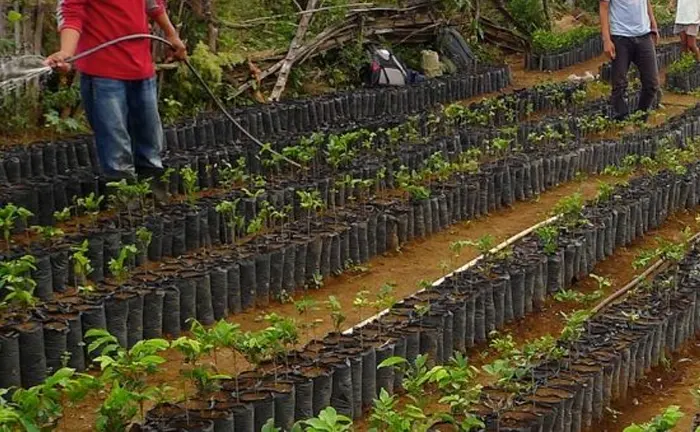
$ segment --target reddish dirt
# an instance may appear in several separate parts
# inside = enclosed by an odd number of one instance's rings
[[[534,339],[547,335],[558,336],[565,324],[561,315],[570,313],[576,310],[590,308],[630,282],[645,270],[634,270],[632,264],[638,254],[642,251],[656,247],[658,238],[669,240],[681,240],[681,230],[689,226],[694,232],[700,231],[700,227],[695,221],[695,213],[686,213],[671,217],[660,229],[651,231],[628,246],[617,251],[614,255],[599,263],[594,269],[594,274],[608,278],[612,281],[612,286],[603,289],[603,296],[597,301],[586,304],[572,301],[568,302],[559,302],[552,297],[548,297],[542,311],[532,314],[517,322],[512,323],[504,328],[500,333],[504,335],[508,334],[512,335],[518,346]],[[598,289],[598,284],[595,279],[588,277],[574,284],[570,289],[585,294],[590,294]],[[493,360],[493,353],[487,349],[481,353],[475,363],[483,364]]]
[[[400,253],[372,259],[367,272],[356,276],[345,275],[327,280],[322,290],[309,290],[296,298],[307,297],[324,303],[330,295],[337,296],[348,316],[343,328],[348,328],[369,317],[373,312],[368,312],[361,317],[352,310],[352,302],[357,292],[367,289],[373,297],[386,282],[396,284],[394,295],[398,300],[418,290],[417,284],[423,280],[434,281],[446,273],[440,263],[451,260],[451,269],[458,268],[475,257],[478,253],[465,250],[459,259],[455,259],[449,249],[449,244],[456,240],[477,239],[485,234],[492,234],[498,243],[546,218],[558,200],[580,190],[587,199],[595,195],[599,177],[565,185],[543,194],[536,200],[518,203],[511,208],[493,213],[488,217],[467,223],[458,224],[445,231],[405,246]],[[93,412],[100,402],[100,397],[94,397],[67,410],[58,430],[64,431],[89,430],[94,420]],[[260,317],[273,312],[283,316],[298,317],[293,304],[274,304],[269,307],[234,316],[229,320],[240,325],[242,330],[249,331],[260,330],[268,325]],[[161,368],[162,372],[153,378],[153,384],[165,383],[178,389],[179,368],[174,365],[181,364],[181,356],[169,350],[166,354],[169,366]],[[321,303],[319,310],[309,312],[303,319],[304,323],[318,319],[323,321],[312,332],[311,337],[324,335],[334,329],[326,311]],[[233,371],[235,362],[230,352],[220,352],[218,356],[219,366],[224,373]],[[242,359],[238,358],[238,370],[245,368]]]
[[[601,432],[621,431],[627,426],[633,423],[641,424],[649,421],[670,405],[677,405],[685,415],[674,430],[683,431],[691,431],[694,416],[700,409],[690,391],[700,387],[700,365],[698,361],[700,357],[700,341],[696,340],[687,344],[677,353],[670,357],[667,365],[656,368],[646,375],[645,379],[637,383],[636,387],[630,394],[627,402],[614,404],[598,427]]]
[[[593,273],[611,279],[613,285],[603,290],[602,300],[628,283],[645,269],[634,270],[631,263],[641,251],[654,248],[658,237],[669,240],[680,240],[681,230],[688,226],[695,232],[700,231],[700,227],[695,223],[695,213],[684,213],[670,218],[661,228],[650,232],[627,247],[622,249],[596,266]],[[499,332],[502,335],[511,335],[518,347],[542,336],[550,335],[557,338],[565,324],[561,313],[570,313],[576,310],[592,307],[595,303],[585,304],[574,302],[559,302],[549,295],[542,310],[511,323]],[[466,353],[472,365],[478,368],[495,360],[498,355],[483,343]],[[592,278],[586,278],[570,287],[574,291],[589,294],[598,289],[597,282]],[[370,428],[366,418],[354,423],[355,430],[364,432]],[[477,378],[482,385],[491,383],[490,376],[483,373]],[[700,365],[696,365],[693,377],[700,377]],[[639,421],[647,412],[638,414],[632,421]],[[606,431],[623,430],[612,427]],[[700,347],[696,351],[700,355]],[[675,384],[672,390],[677,390]],[[649,418],[656,414],[652,412]],[[696,379],[695,385],[700,384]],[[688,361],[688,368],[692,367]],[[668,382],[665,378],[662,382]]]
[[[432,281],[446,273],[443,263],[448,263],[451,269],[457,268],[475,257],[476,253],[465,250],[457,260],[449,250],[449,244],[458,239],[476,239],[485,234],[490,234],[500,242],[544,219],[557,201],[563,197],[580,190],[587,199],[594,196],[599,177],[565,185],[550,191],[533,201],[518,203],[512,208],[499,211],[479,220],[456,225],[425,240],[413,242],[405,247],[397,254],[372,259],[367,272],[354,275],[345,275],[327,280],[324,287],[319,291],[310,290],[303,294],[320,302],[326,301],[329,295],[337,296],[348,316],[343,327],[347,328],[370,316],[369,312],[360,317],[352,309],[352,301],[359,290],[369,290],[373,296],[387,281],[396,285],[394,296],[399,299],[415,292],[419,282],[425,280]],[[524,71],[521,59],[512,62],[514,82],[510,90],[549,81],[563,81],[572,73],[580,75],[588,71],[595,74],[605,58],[601,57],[555,73]],[[95,412],[105,394],[99,394],[73,407],[67,408],[57,430],[62,431],[85,431],[94,429]],[[261,317],[272,312],[285,316],[297,316],[294,306],[290,304],[275,304],[263,309],[231,317],[231,321],[240,324],[243,330],[258,330],[267,326]],[[565,306],[548,304],[545,313],[531,316],[533,326],[520,324],[512,329],[523,332],[516,337],[525,340],[535,336],[540,328],[549,331],[561,327],[557,312]],[[183,362],[178,354],[170,351],[165,354],[168,362],[153,379],[153,384],[167,384],[176,388],[180,388],[179,368],[174,366]],[[666,95],[664,101],[667,105],[664,113],[669,117],[696,103],[695,97],[676,95]],[[311,337],[324,335],[333,329],[327,313],[322,306],[319,310],[310,312],[304,319],[306,323],[318,319],[323,321],[312,332]],[[236,363],[239,371],[246,367],[246,363],[229,352],[219,352],[218,357],[218,366],[223,373],[233,371]],[[592,289],[586,287],[584,282],[581,290]],[[491,95],[484,95],[472,100],[480,99]],[[595,270],[605,275],[605,270]],[[540,325],[540,315],[545,317]]]

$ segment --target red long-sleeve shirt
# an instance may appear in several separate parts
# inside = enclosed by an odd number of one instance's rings
[[[164,0],[58,0],[57,11],[58,30],[73,29],[81,33],[77,53],[81,52],[118,37],[139,33],[149,33],[148,17],[154,18],[165,12]],[[124,80],[138,80],[150,78],[154,75],[154,67],[150,50],[150,41],[145,39],[125,42],[105,49],[76,62],[76,68],[83,73],[104,78]]]

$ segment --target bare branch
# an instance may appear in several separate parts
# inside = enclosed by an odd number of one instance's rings
[[[296,59],[296,56],[299,46],[303,40],[313,16],[313,14],[310,13],[302,15],[295,35],[290,44],[289,50],[282,64],[278,78],[270,97],[270,101],[276,101],[280,98],[285,87],[292,67]],[[316,7],[318,0],[308,0],[307,9],[312,9]]]

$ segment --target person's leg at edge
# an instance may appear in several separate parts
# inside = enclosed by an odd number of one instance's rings
[[[615,46],[615,57],[612,61],[612,82],[611,103],[613,111],[613,119],[625,119],[629,115],[629,110],[625,98],[625,94],[628,84],[627,74],[628,74],[630,62],[630,48],[628,38],[622,37],[612,36],[612,41]]]
[[[131,144],[131,140],[128,130],[128,114],[126,85],[124,81],[93,77],[82,73],[81,78],[81,94],[88,121],[94,132],[97,152],[104,175],[108,181],[133,178],[135,174]]]
[[[128,82],[129,132],[132,140],[135,164],[137,174],[143,179],[151,178],[153,191],[159,200],[164,198],[164,190],[160,190],[160,178],[163,172],[162,156],[163,138],[162,125],[158,109],[157,91],[155,78],[144,80]]]
[[[685,31],[681,31],[679,35],[680,37],[681,47],[681,51],[684,53],[688,51],[688,48],[687,35]]]
[[[693,53],[697,61],[700,62],[700,50],[697,45],[697,37],[699,25],[693,24],[694,25],[689,25],[686,34],[686,47],[689,52]]]
[[[633,61],[636,65],[640,73],[640,79],[642,86],[637,110],[648,112],[652,105],[659,91],[659,81],[655,46],[650,34],[638,39]]]

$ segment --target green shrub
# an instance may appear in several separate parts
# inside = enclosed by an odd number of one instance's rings
[[[545,53],[565,50],[576,46],[584,42],[589,38],[598,33],[599,29],[595,27],[583,26],[564,32],[556,32],[539,29],[534,32],[532,38],[533,51],[537,53]]]
[[[674,62],[669,66],[668,71],[669,74],[681,74],[688,73],[696,67],[696,59],[692,53],[684,53],[680,59]]]
[[[528,29],[530,33],[540,30],[549,28],[549,24],[545,16],[542,6],[542,2],[539,0],[509,0],[507,3],[507,8],[518,23],[520,27]]]

